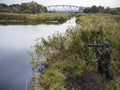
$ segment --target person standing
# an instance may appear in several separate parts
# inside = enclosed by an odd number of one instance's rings
[[[97,69],[98,71],[102,76],[104,73],[107,79],[112,79],[111,75],[110,74],[109,66],[111,57],[111,50],[112,52],[111,47],[109,43],[106,39],[103,39],[101,45],[101,47],[98,47],[95,52],[96,54],[96,55],[98,62],[98,68]]]

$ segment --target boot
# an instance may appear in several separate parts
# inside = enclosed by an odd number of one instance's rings
[[[106,78],[106,79],[111,80],[113,80],[113,78],[110,74],[109,71],[107,71],[105,72]]]
[[[98,73],[101,73],[99,74],[103,75],[103,70],[101,66],[100,65],[97,69]]]

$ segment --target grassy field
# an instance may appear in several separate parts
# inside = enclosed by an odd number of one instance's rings
[[[45,69],[44,74],[40,74],[39,77],[38,82],[39,80],[39,85],[36,87],[42,90],[67,90],[66,79],[69,77],[81,77],[83,72],[87,71],[93,73],[97,73],[97,63],[95,60],[95,55],[91,56],[91,55],[93,51],[87,45],[87,44],[92,43],[96,43],[96,41],[100,41],[102,38],[106,38],[109,41],[112,48],[112,56],[110,65],[110,69],[112,76],[113,74],[114,79],[110,81],[105,81],[107,82],[103,84],[101,83],[100,89],[103,90],[120,90],[120,76],[119,78],[120,72],[120,46],[120,16],[116,15],[100,14],[86,14],[78,17],[76,21],[79,24],[74,28],[70,28],[64,33],[63,34],[59,33],[54,34],[53,36],[48,38],[48,40],[43,39],[39,40],[38,39],[38,44],[35,45],[35,54],[39,57],[37,58],[33,57],[31,54],[32,58],[31,63],[34,65],[33,70],[37,67],[39,62],[40,63],[47,66],[46,71]],[[46,57],[44,61],[40,61],[40,56]],[[33,82],[33,88],[35,87]],[[35,78],[33,81],[34,82]]]
[[[25,24],[29,23],[27,24],[32,23],[39,23],[37,24],[42,23],[49,23],[50,21],[54,21],[53,24],[56,20],[56,24],[58,22],[64,22],[72,17],[72,15],[68,13],[47,13],[33,14],[22,14],[8,13],[0,13],[0,20],[1,24],[4,23],[27,23]]]

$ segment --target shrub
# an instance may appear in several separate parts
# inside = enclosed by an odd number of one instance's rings
[[[40,80],[41,86],[43,88],[46,90],[50,90],[49,89],[58,87],[63,89],[64,90],[65,88],[64,80],[69,76],[81,76],[81,73],[87,70],[91,72],[96,72],[97,63],[95,60],[95,55],[93,54],[93,50],[87,46],[90,43],[100,43],[100,41],[104,38],[108,39],[111,45],[112,49],[112,56],[110,65],[110,69],[114,75],[115,80],[119,78],[118,77],[120,74],[119,65],[120,67],[120,61],[119,63],[120,55],[120,35],[120,27],[119,25],[120,23],[115,20],[113,16],[109,15],[97,14],[91,14],[87,15],[84,15],[80,16],[77,20],[79,23],[75,28],[70,28],[65,31],[67,32],[63,34],[59,33],[54,34],[53,36],[48,38],[47,40],[42,38],[41,40],[41,44],[39,40],[35,46],[35,50],[36,54],[40,57],[45,57],[44,63],[49,67],[45,70],[45,74],[42,75],[42,80]],[[119,88],[119,84],[118,82],[114,82],[116,83],[112,86],[113,83],[109,84],[111,85],[110,88],[114,88],[114,86],[118,88]],[[109,90],[109,86],[105,86],[104,89],[105,90]],[[52,86],[55,85],[55,87]]]
[[[115,15],[113,14],[118,14],[119,13],[117,9],[110,9],[109,12],[110,14]]]

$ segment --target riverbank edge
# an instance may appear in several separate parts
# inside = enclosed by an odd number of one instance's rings
[[[64,79],[70,77],[68,76],[64,76],[64,74],[59,72],[59,71],[61,67],[60,65],[59,67],[59,63],[61,62],[55,62],[54,65],[53,65],[45,70],[45,73],[41,76],[43,77],[39,76],[36,78],[40,77],[39,78],[40,81],[41,79],[40,78],[47,78],[43,76],[45,75],[44,74],[47,72],[49,74],[53,74],[54,78],[57,78],[58,81],[62,79],[63,79],[66,80]],[[101,88],[103,89],[101,90],[109,90],[111,87],[112,89],[113,90],[116,88],[119,88],[116,90],[119,90],[120,86],[118,84],[120,83],[118,82],[120,79],[117,75],[119,73],[115,72],[113,73],[116,74],[115,80],[109,81],[104,82],[106,81],[101,82],[103,83]],[[92,18],[88,15],[83,16],[81,19],[81,17],[77,18],[78,22],[77,20],[78,23],[86,21],[86,20]],[[60,84],[63,86],[60,86],[61,90],[66,90],[65,87],[66,89],[66,84],[64,83]],[[114,45],[112,45],[114,48],[115,49],[119,47],[114,46],[116,43],[115,42],[113,43]],[[38,85],[38,89],[35,90],[38,90],[42,87]],[[44,84],[48,85],[46,84],[48,83],[51,84],[48,82],[44,83]],[[114,62],[114,64],[117,64],[113,61],[112,64]],[[115,16],[110,16],[111,18]],[[116,66],[115,68],[119,70]],[[107,15],[104,16],[107,18]],[[111,42],[113,42],[112,40],[111,38]],[[113,83],[113,87],[111,86]],[[76,89],[74,90],[78,90],[80,89]],[[96,89],[94,90],[98,90],[100,89]],[[55,73],[56,76],[54,76]],[[73,88],[69,89],[71,90]],[[105,15],[100,15],[103,16]],[[113,32],[112,34],[114,34]],[[60,77],[61,79],[59,79]],[[71,84],[73,84],[72,82]],[[55,87],[57,87],[56,85]],[[53,70],[55,71],[52,71]],[[73,79],[74,81],[74,78]]]
[[[46,13],[32,14],[24,14],[10,13],[0,13],[0,24],[60,24],[65,22],[71,18],[73,17],[73,15],[69,13]]]

